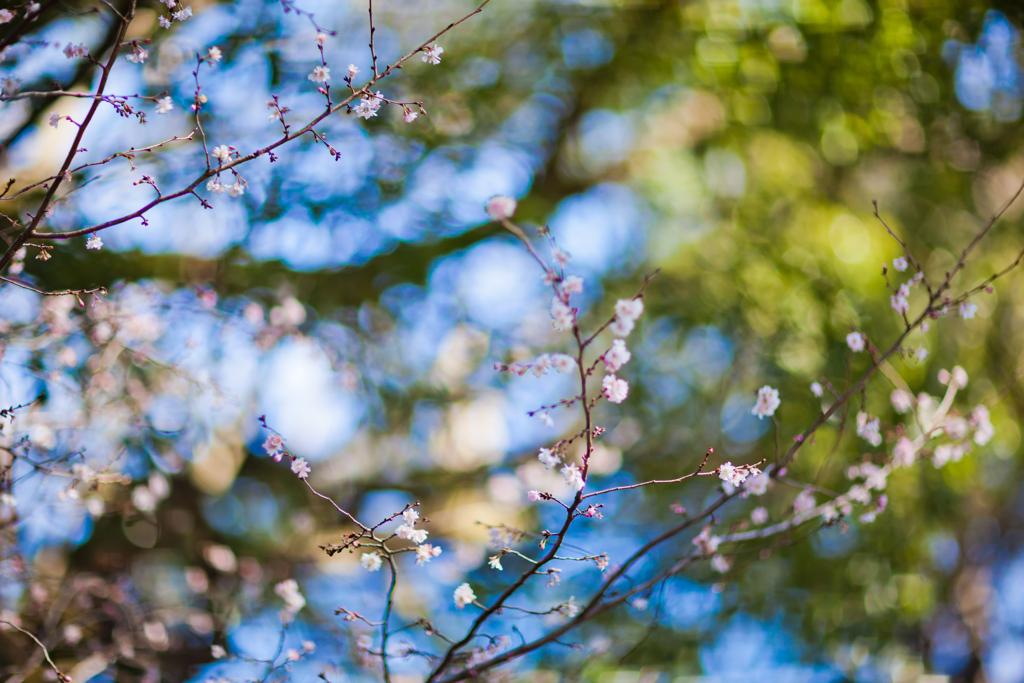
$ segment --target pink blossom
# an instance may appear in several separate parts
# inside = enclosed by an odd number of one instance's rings
[[[616,404],[621,403],[627,398],[629,387],[626,381],[618,378],[613,374],[609,374],[603,378],[602,383],[604,396],[611,402]]]

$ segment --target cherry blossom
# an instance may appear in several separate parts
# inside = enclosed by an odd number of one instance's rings
[[[158,21],[161,27],[166,29],[171,27],[172,21],[165,16],[160,16]]]
[[[64,54],[68,59],[85,57],[89,52],[83,43],[76,46],[70,43],[68,43],[63,51]]]
[[[913,464],[916,456],[916,450],[911,440],[905,437],[900,437],[893,451],[893,464],[897,467],[907,467]]]
[[[552,327],[558,331],[566,331],[572,329],[574,321],[573,309],[568,306],[558,297],[554,297],[551,305]]]
[[[793,505],[794,511],[797,515],[813,509],[816,504],[813,491],[809,489],[804,489],[794,500]]]
[[[895,270],[902,272],[906,271],[908,267],[908,262],[906,258],[901,256],[894,259],[892,263]]]
[[[628,396],[629,385],[625,380],[617,378],[614,374],[609,374],[602,379],[603,395],[612,403],[622,403]]]
[[[307,77],[311,81],[317,83],[326,83],[330,77],[330,68],[326,66],[317,65]]]
[[[402,117],[404,122],[411,123],[416,120],[419,114],[415,111],[410,109],[405,109]]]
[[[232,155],[232,147],[225,145],[215,146],[210,154],[212,156],[222,163],[230,162]]]
[[[562,468],[561,473],[567,485],[576,491],[581,491],[585,484],[582,473],[579,467],[574,464],[569,464]]]
[[[865,346],[865,339],[864,335],[858,332],[853,332],[846,336],[846,343],[852,352],[860,352],[864,350]]]
[[[822,397],[824,392],[822,385],[818,382],[813,382],[810,386],[810,390],[815,397]]]
[[[61,116],[56,112],[51,112],[48,123],[53,127],[57,129],[60,119],[61,121]]]
[[[890,401],[895,411],[899,414],[904,414],[910,411],[913,404],[913,400],[911,395],[901,390],[897,389],[892,392],[890,396]]]
[[[541,500],[541,495],[539,491],[535,490],[530,490],[527,495],[528,500],[531,502],[536,502]]]
[[[778,390],[771,387],[768,384],[758,390],[757,397],[755,404],[751,409],[751,413],[757,416],[761,419],[773,416],[781,403]]]
[[[213,62],[217,62],[221,61],[222,57],[222,53],[220,49],[216,46],[211,46],[208,50],[208,54],[207,58]]]
[[[549,470],[561,463],[561,460],[560,456],[556,454],[548,448],[540,448],[538,455],[538,460]]]
[[[501,556],[500,554],[498,555],[492,556],[488,559],[488,563],[491,568],[503,571],[503,568],[500,562]]]
[[[763,495],[767,492],[771,479],[768,472],[759,472],[751,476],[746,481],[743,494],[745,498],[750,495],[759,496]]]
[[[693,539],[692,543],[697,546],[706,557],[714,554],[721,543],[721,539],[717,536],[711,534],[711,525],[706,525],[698,536]]]
[[[732,560],[721,555],[714,555],[711,560],[711,567],[715,572],[723,573],[728,572],[732,565]]]
[[[0,24],[8,23],[8,22],[12,21],[15,15],[10,11],[6,9],[0,9]]]
[[[880,432],[880,423],[879,418],[873,418],[868,412],[860,411],[857,416],[857,435],[863,438],[875,447],[880,446],[882,439]]]
[[[504,195],[497,195],[490,198],[485,205],[485,209],[489,216],[494,220],[503,220],[510,219],[514,213],[517,207],[517,201],[511,197]]]
[[[126,55],[126,60],[132,63],[140,64],[145,62],[148,56],[148,51],[141,47],[133,46],[132,52]]]
[[[928,351],[923,346],[919,346],[914,355],[919,362],[922,362],[926,360],[928,356]]]
[[[430,544],[423,544],[418,546],[415,553],[416,557],[415,562],[418,565],[422,565],[441,554],[442,550],[441,548]]]
[[[978,405],[972,412],[969,418],[969,422],[976,430],[973,439],[976,444],[980,446],[985,446],[991,439],[994,435],[995,430],[991,422],[988,409],[982,405]]]
[[[611,348],[601,358],[610,372],[616,372],[631,359],[631,353],[627,348],[623,339],[615,339],[612,344]]]
[[[222,659],[227,655],[226,650],[222,646],[218,645],[211,645],[211,656],[215,659]]]
[[[454,593],[454,598],[455,604],[458,609],[462,609],[476,600],[476,597],[472,589],[468,583],[464,583],[457,587]]]
[[[86,241],[86,248],[92,250],[98,250],[102,249],[103,245],[102,239],[96,234],[92,234]]]
[[[566,374],[574,370],[576,366],[576,360],[567,354],[552,354],[550,357],[550,365],[560,374]]]
[[[441,63],[441,55],[444,51],[443,47],[436,45],[423,49],[422,61],[433,65],[437,65]]]
[[[289,612],[296,613],[302,609],[306,603],[305,599],[302,595],[295,580],[293,579],[288,579],[277,584],[273,591],[284,600],[286,604],[286,608]]]
[[[193,16],[191,5],[177,11],[173,13],[173,17],[176,21],[183,22],[189,18]]]
[[[378,552],[373,552],[369,553],[364,553],[361,558],[361,564],[366,570],[372,572],[379,571],[382,566],[382,559]]]
[[[157,100],[156,113],[159,114],[168,114],[174,107],[172,99],[170,96],[166,96]]]
[[[357,115],[367,120],[375,116],[379,110],[384,98],[379,90],[376,94],[370,94],[364,95],[360,102],[352,109]]]
[[[748,477],[746,470],[740,469],[733,466],[731,462],[726,462],[718,468],[720,479],[736,487],[740,486]]]
[[[353,79],[360,71],[358,67],[353,64],[349,64],[347,69],[348,75],[349,80]]]
[[[307,462],[304,458],[299,457],[294,459],[291,465],[291,470],[297,475],[299,479],[307,479],[311,471],[311,469]]]
[[[977,305],[972,302],[966,301],[960,304],[959,309],[960,316],[964,319],[973,319],[978,309]]]
[[[757,525],[761,525],[767,522],[769,518],[769,515],[767,509],[763,507],[756,507],[751,513],[750,517],[753,524]]]
[[[405,523],[411,525],[415,525],[420,518],[420,516],[417,510],[413,508],[409,508],[403,512],[402,516]]]

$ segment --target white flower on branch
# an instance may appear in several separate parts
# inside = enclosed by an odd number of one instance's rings
[[[208,49],[208,54],[207,58],[213,62],[220,62],[222,58],[222,52],[217,46],[213,46]]]
[[[977,305],[972,302],[966,301],[960,304],[959,309],[960,316],[964,319],[973,319],[978,309]]]
[[[574,490],[579,491],[583,489],[585,484],[582,473],[582,471],[576,464],[569,464],[562,468],[561,472],[566,484]]]
[[[286,609],[292,613],[296,613],[302,609],[306,603],[305,599],[302,595],[295,580],[289,579],[277,584],[274,589],[275,593],[285,601]]]
[[[364,553],[361,558],[361,564],[368,572],[375,572],[380,570],[382,566],[382,558],[378,552],[373,552],[369,553]]]
[[[583,292],[583,278],[576,275],[570,275],[565,278],[561,285],[562,294],[567,297],[573,294],[577,294]]]
[[[897,389],[892,392],[890,396],[890,401],[895,411],[899,414],[905,414],[911,410],[913,404],[911,395],[901,390]]]
[[[516,200],[511,197],[504,195],[497,195],[490,198],[485,205],[485,210],[492,219],[498,221],[511,218],[516,210],[517,204]]]
[[[527,497],[530,502],[536,502],[541,500],[541,495],[539,491],[535,490],[531,490],[527,493]]]
[[[602,383],[604,396],[612,403],[621,403],[628,397],[629,385],[625,380],[618,378],[613,374],[609,374],[603,378]]]
[[[330,77],[330,68],[325,66],[318,65],[313,68],[312,73],[307,76],[308,80],[317,83],[326,83]]]
[[[402,117],[404,122],[411,123],[417,119],[419,114],[415,110],[404,108],[403,111],[404,112]]]
[[[39,12],[41,5],[37,2],[30,2],[26,8],[26,14],[29,15],[35,14]]]
[[[442,550],[441,548],[430,544],[423,544],[418,546],[415,553],[416,557],[415,562],[418,565],[422,565],[441,554]]]
[[[402,516],[405,523],[411,525],[415,525],[420,518],[420,516],[417,510],[413,508],[409,508],[403,512]]]
[[[140,64],[145,62],[148,57],[148,51],[141,47],[133,46],[131,54],[126,55],[126,60],[132,63]]]
[[[923,362],[927,359],[928,355],[928,351],[923,346],[919,346],[914,355],[919,362]]]
[[[969,419],[970,423],[976,429],[973,439],[976,444],[980,446],[985,446],[991,439],[994,435],[995,430],[990,420],[990,415],[988,410],[984,405],[979,405],[972,412]]]
[[[575,359],[568,355],[559,353],[550,355],[550,365],[560,374],[566,374],[574,370],[576,366],[576,362]]]
[[[860,411],[857,416],[857,435],[863,438],[873,446],[877,447],[881,444],[882,440],[880,432],[880,423],[879,418],[873,418],[868,412]]]
[[[219,645],[211,645],[211,656],[215,659],[220,659],[224,658],[227,654],[225,648]]]
[[[572,328],[574,321],[573,309],[563,302],[558,296],[553,298],[551,306],[552,327],[558,331],[566,331]]]
[[[233,148],[227,145],[221,145],[213,148],[211,155],[216,159],[222,163],[226,163],[230,162],[232,155],[232,150]]]
[[[751,513],[750,517],[753,524],[757,525],[761,525],[767,522],[769,518],[768,511],[763,507],[756,507]]]
[[[476,597],[472,589],[468,583],[464,583],[457,587],[454,593],[454,601],[457,608],[462,609],[476,600]]]
[[[908,262],[906,258],[901,256],[893,260],[893,265],[894,269],[900,272],[906,271],[908,267]]]
[[[375,94],[366,94],[354,108],[353,111],[359,116],[367,120],[375,116],[383,102],[383,97],[380,91]]]
[[[157,100],[156,113],[159,114],[168,114],[174,107],[172,99],[170,96],[166,96]]]
[[[724,573],[730,571],[732,564],[732,560],[721,555],[713,555],[710,565],[713,570],[719,573]]]
[[[810,386],[810,390],[815,397],[822,397],[824,392],[822,385],[818,382],[813,382]]]
[[[291,469],[299,478],[304,480],[307,479],[311,471],[311,469],[307,462],[304,458],[298,457],[291,463]]]
[[[896,467],[908,467],[913,464],[916,457],[916,451],[913,442],[906,437],[900,437],[893,451],[893,465]]]
[[[627,319],[634,322],[643,314],[644,308],[644,302],[640,299],[619,299],[615,305],[616,317],[623,320]]]
[[[68,43],[64,49],[63,52],[67,59],[78,58],[85,57],[88,53],[88,51],[84,44],[80,44],[76,46],[70,43]]]
[[[418,545],[424,543],[428,536],[428,531],[421,529],[416,529],[412,526],[408,524],[401,524],[396,530],[396,535],[404,540],[408,540]]]
[[[860,352],[864,350],[865,346],[865,338],[863,334],[858,332],[853,332],[846,336],[846,343],[852,352]]]
[[[748,477],[747,471],[733,466],[731,462],[726,462],[719,467],[719,478],[724,481],[734,486],[739,487]]]
[[[102,239],[96,234],[92,234],[86,241],[86,248],[90,250],[98,250],[102,249],[103,245]]]
[[[538,460],[549,470],[561,463],[561,457],[551,450],[547,448],[540,448],[538,455]]]
[[[623,366],[631,359],[631,354],[626,345],[623,339],[615,339],[612,344],[611,348],[601,357],[608,370],[613,373],[618,371]]]
[[[273,458],[276,461],[280,462],[284,452],[284,440],[277,434],[271,433],[266,439],[263,444],[263,448],[267,454]]]
[[[193,16],[193,14],[191,6],[187,6],[173,13],[173,17],[176,21],[183,22],[189,18]]]
[[[705,526],[700,534],[692,540],[692,543],[698,547],[705,556],[711,556],[716,552],[721,542],[719,537],[711,534],[711,525]]]
[[[773,416],[780,405],[779,391],[767,385],[758,390],[757,397],[755,403],[750,412],[761,419]]]
[[[52,112],[49,117],[48,124],[56,129],[62,117],[56,112]]]
[[[503,571],[503,568],[500,561],[501,559],[501,554],[489,557],[488,563],[491,568]]]
[[[5,9],[0,9],[0,24],[8,23],[13,20],[15,14],[9,10]]]
[[[159,17],[159,24],[162,28],[166,29],[170,28],[172,24],[172,20],[167,17],[163,15]]]
[[[348,79],[350,80],[356,76],[360,71],[358,67],[353,64],[348,64]]]
[[[743,493],[744,498],[751,495],[758,496],[764,495],[767,491],[771,480],[770,475],[766,472],[758,472],[750,477],[746,482]]]
[[[441,62],[441,55],[444,51],[443,47],[435,44],[435,45],[424,49],[422,59],[423,63],[429,63],[433,65],[439,65]]]
[[[574,603],[574,596],[571,596],[569,600],[558,607],[558,611],[561,615],[570,619],[576,617],[580,610],[579,606]]]
[[[546,427],[554,427],[554,421],[548,412],[540,412],[535,414],[535,418],[539,421]]]
[[[795,514],[800,514],[812,510],[816,504],[813,491],[809,489],[805,489],[794,499],[793,506]]]

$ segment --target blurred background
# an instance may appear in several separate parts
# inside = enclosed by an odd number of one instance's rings
[[[429,615],[444,633],[465,628],[470,617],[453,609],[450,591],[466,579],[484,601],[526,565],[507,555],[503,574],[487,568],[488,525],[505,524],[533,533],[557,524],[555,510],[526,502],[527,489],[565,490],[535,459],[536,449],[579,427],[579,412],[556,413],[553,430],[525,414],[573,391],[567,377],[499,376],[492,365],[569,348],[551,328],[539,267],[483,211],[492,194],[518,197],[517,221],[549,228],[585,281],[582,320],[595,327],[656,268],[644,317],[630,339],[629,400],[596,413],[607,434],[593,460],[594,487],[692,471],[709,446],[736,463],[774,455],[774,429],[748,414],[758,386],[779,387],[782,444],[809,426],[822,406],[807,387],[823,377],[839,388],[867,368],[866,355],[850,355],[843,339],[857,329],[885,349],[901,330],[880,272],[901,250],[872,215],[872,202],[933,279],[940,280],[991,213],[1024,182],[1020,127],[1024,106],[1019,3],[964,0],[492,0],[483,12],[441,39],[441,65],[413,61],[377,88],[391,99],[423,101],[428,114],[407,125],[394,107],[369,121],[338,113],[319,127],[341,158],[306,138],[237,169],[249,184],[244,197],[211,196],[212,210],[182,198],[102,233],[103,250],[87,252],[84,238],[57,245],[49,261],[26,257],[21,278],[47,290],[107,286],[105,303],[82,310],[9,285],[0,286],[0,405],[40,401],[5,423],[4,442],[41,466],[57,457],[131,477],[131,483],[96,482],[70,497],[67,480],[22,464],[13,489],[19,517],[5,527],[0,610],[53,637],[53,652],[77,680],[201,680],[264,675],[256,664],[212,662],[211,643],[259,659],[275,655],[281,630],[273,584],[295,577],[310,603],[287,633],[288,647],[310,638],[319,648],[286,674],[296,680],[377,680],[360,662],[356,637],[371,630],[333,615],[339,605],[378,618],[387,573],[367,574],[348,552],[329,557],[316,546],[340,541],[345,522],[262,450],[261,414],[312,467],[311,483],[371,524],[417,499],[443,554],[425,567],[408,566],[397,596],[398,622]],[[980,299],[975,320],[944,319],[910,338],[931,355],[893,362],[912,389],[941,396],[938,369],[964,366],[970,404],[987,403],[997,429],[991,444],[940,470],[927,463],[890,477],[889,508],[874,524],[850,523],[747,556],[723,577],[702,567],[587,627],[519,663],[508,675],[525,680],[646,681],[1024,681],[1024,508],[1021,439],[1024,290],[1013,274]],[[162,30],[159,3],[143,5],[128,32],[151,52],[142,66],[119,61],[108,89],[117,94],[171,95],[176,108],[140,124],[103,105],[83,143],[86,162],[189,132],[195,55],[216,44],[225,59],[200,70],[208,142],[250,152],[280,135],[264,103],[276,94],[297,124],[321,113],[324,103],[306,77],[318,60],[313,23],[286,2],[192,0],[193,18]],[[81,228],[133,211],[154,195],[144,173],[166,192],[183,186],[205,167],[201,145],[192,141],[78,173],[47,223],[54,231]],[[69,40],[100,56],[114,38],[110,22],[82,1],[47,11],[0,65],[25,90],[94,88],[97,70],[59,52]],[[88,102],[65,97],[0,103],[0,177],[32,182],[55,172],[73,138],[74,124],[46,125],[52,112],[81,121]],[[698,509],[717,492],[707,480],[606,501],[605,519],[581,523],[573,544],[616,561],[675,519],[672,504]],[[475,6],[458,0],[379,0],[374,10],[378,56],[387,65]],[[300,6],[333,32],[323,46],[336,90],[348,63],[370,72],[366,3],[326,0]],[[865,447],[833,420],[790,468],[793,478],[840,488]],[[1015,204],[956,281],[960,292],[1013,261],[1024,240]],[[527,593],[540,606],[582,598],[600,575],[593,566],[564,568],[560,585]],[[0,639],[0,672],[21,681],[29,643],[6,631]],[[888,382],[878,379],[858,401],[892,427]],[[494,633],[536,637],[552,624],[508,616]],[[42,193],[29,193],[2,208],[9,217],[34,212]],[[424,667],[415,659],[394,666],[411,681]],[[742,501],[720,521],[741,520],[753,505]],[[403,640],[424,649],[437,643],[410,631]],[[767,501],[777,515],[792,501],[787,494]],[[85,623],[78,640],[61,627]]]

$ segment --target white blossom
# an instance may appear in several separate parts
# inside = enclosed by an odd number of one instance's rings
[[[616,318],[608,328],[609,330],[614,336],[622,338],[626,337],[633,331],[635,324],[633,320]]]
[[[547,448],[540,448],[538,455],[538,460],[549,470],[558,465],[561,461],[560,456]]]
[[[415,553],[416,557],[415,562],[418,565],[422,565],[441,554],[442,550],[441,548],[430,544],[422,544],[417,547]]]
[[[576,275],[570,275],[564,279],[561,285],[561,291],[566,296],[583,292],[583,278]]]
[[[860,352],[864,350],[865,346],[865,340],[864,335],[858,332],[853,332],[846,336],[846,342],[851,351],[856,352]]]
[[[761,525],[767,522],[769,518],[768,511],[763,507],[756,507],[751,513],[750,517],[753,524],[757,525]]]
[[[906,258],[901,256],[894,259],[892,263],[895,270],[902,272],[906,271],[908,267],[908,262]]]
[[[734,486],[740,486],[748,477],[746,470],[737,468],[730,462],[726,462],[719,467],[719,478],[724,481]]]
[[[211,46],[208,50],[208,59],[213,62],[217,62],[221,61],[222,57],[222,53],[220,49],[216,46]]]
[[[4,9],[0,9],[0,24],[8,23],[8,22],[12,21],[15,15],[10,10]]]
[[[293,613],[300,611],[306,604],[305,599],[300,592],[297,584],[294,579],[288,579],[276,585],[274,591],[279,596],[285,601],[287,610]]]
[[[564,267],[572,258],[570,253],[561,249],[557,247],[553,247],[552,254],[556,262],[560,265]]]
[[[743,493],[745,497],[750,495],[759,496],[764,495],[767,491],[771,480],[770,475],[766,472],[760,472],[755,475],[753,475],[746,481]]]
[[[618,404],[623,402],[628,396],[629,385],[625,380],[617,378],[614,374],[609,374],[602,379],[603,394],[610,402]]]
[[[326,83],[330,77],[330,68],[325,66],[317,65],[307,77],[311,81],[317,83]]]
[[[61,120],[61,116],[56,112],[52,112],[49,117],[49,121],[48,122],[51,127],[57,128],[60,120]]]
[[[172,23],[171,19],[166,16],[161,15],[158,20],[160,27],[167,29],[171,27]]]
[[[960,316],[964,319],[973,319],[978,309],[977,305],[972,302],[966,301],[960,304],[959,309]]]
[[[880,423],[879,418],[873,418],[867,413],[862,411],[857,414],[857,434],[876,447],[880,445],[882,440],[880,432]]]
[[[767,385],[758,390],[757,397],[755,404],[751,410],[751,414],[758,416],[760,420],[761,418],[773,416],[780,405],[779,391]]]
[[[361,564],[366,570],[372,572],[379,571],[382,566],[382,559],[378,552],[373,552],[369,553],[364,553],[361,558]]]
[[[83,57],[87,55],[88,51],[84,44],[75,45],[68,43],[63,51],[64,55],[69,59]]]
[[[499,220],[510,219],[517,208],[517,204],[516,200],[509,196],[503,195],[497,195],[490,198],[485,205],[485,209],[489,216],[494,220]]]
[[[541,500],[541,495],[539,491],[535,490],[531,490],[527,493],[527,497],[530,502],[536,502]]]
[[[311,471],[311,469],[307,462],[304,458],[299,457],[294,459],[291,465],[291,470],[297,475],[299,479],[307,479]]]
[[[644,310],[644,302],[640,299],[619,299],[615,305],[616,317],[620,319],[627,319],[633,321],[637,320],[642,314]]]
[[[166,96],[157,100],[156,113],[159,114],[165,114],[170,112],[174,107],[172,99],[170,96]]]
[[[437,65],[441,62],[441,55],[445,50],[440,46],[435,44],[435,45],[424,49],[422,59],[423,62]]]
[[[804,489],[794,500],[793,505],[794,511],[797,515],[813,509],[816,504],[813,491],[809,489]]]
[[[376,94],[366,94],[353,109],[358,116],[368,120],[376,115],[382,104],[384,99],[382,94],[379,90]]]
[[[714,554],[721,543],[721,539],[717,536],[711,534],[711,526],[705,526],[700,534],[692,540],[692,544],[697,545],[705,556],[709,556]]]
[[[928,356],[928,352],[923,346],[919,346],[919,347],[914,354],[918,361],[922,362],[926,360]]]
[[[575,359],[568,355],[559,353],[550,355],[550,365],[560,374],[566,374],[574,370],[576,366],[576,362]]]
[[[458,609],[462,609],[476,600],[476,597],[472,589],[468,583],[464,583],[457,587],[454,593],[454,598],[455,604]]]
[[[175,12],[172,15],[175,20],[182,22],[193,16],[191,5],[186,7]]]
[[[405,523],[411,525],[415,525],[420,518],[420,516],[417,510],[413,508],[409,508],[403,512],[402,516]]]
[[[350,80],[356,76],[360,71],[358,67],[353,64],[348,64],[348,79]]]
[[[136,47],[125,57],[128,62],[139,64],[144,63],[148,56],[148,51],[140,47]]]
[[[585,483],[582,474],[582,470],[574,464],[570,464],[563,467],[561,471],[566,484],[576,491],[580,491],[584,487]]]
[[[212,156],[222,163],[230,162],[232,155],[232,147],[225,145],[224,145],[214,147],[211,153]]]
[[[897,389],[892,392],[890,396],[891,403],[895,411],[899,414],[904,414],[910,411],[913,405],[912,396],[901,390]]]
[[[488,561],[489,566],[493,569],[496,569],[503,572],[503,568],[500,561],[502,555],[498,554],[500,555],[491,556]]]
[[[564,303],[558,296],[553,298],[551,306],[552,327],[559,331],[566,331],[572,328],[574,321],[573,309]]]
[[[909,310],[909,303],[906,297],[897,295],[890,297],[893,310],[899,314],[906,314]]]
[[[92,250],[98,250],[102,249],[103,245],[102,239],[96,234],[92,234],[87,240],[86,244],[86,248]]]
[[[215,659],[221,659],[225,657],[227,653],[223,647],[219,645],[211,645],[211,656]]]
[[[711,560],[711,567],[715,572],[723,573],[728,572],[732,565],[732,560],[721,555],[714,555]]]
[[[815,397],[822,397],[824,392],[822,385],[818,382],[813,382],[810,386],[810,390]]]
[[[969,419],[970,423],[976,429],[973,439],[976,444],[980,446],[985,446],[991,439],[994,436],[995,430],[990,420],[990,415],[988,409],[982,405],[978,405],[972,412]]]
[[[631,359],[631,354],[623,339],[615,339],[612,344],[611,348],[601,357],[608,370],[613,373],[616,372]]]
[[[900,437],[895,446],[893,452],[893,465],[897,467],[907,467],[913,464],[916,456],[916,451],[912,441],[906,437]]]
[[[415,110],[409,109],[405,109],[402,117],[404,122],[411,123],[416,120],[419,114]]]

